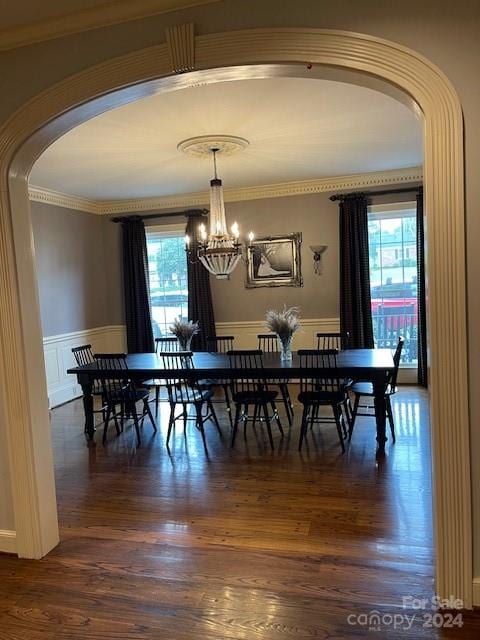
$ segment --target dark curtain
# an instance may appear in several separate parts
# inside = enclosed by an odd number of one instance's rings
[[[195,260],[198,246],[198,227],[203,218],[199,216],[189,216],[186,231],[191,240],[190,245],[193,261],[188,260],[188,319],[192,321],[199,321],[200,333],[195,336],[192,341],[192,350],[197,351],[207,351],[206,337],[216,337],[213,306],[212,301],[209,273],[201,263]]]
[[[123,261],[125,310],[127,333],[127,345],[129,353],[153,352],[154,348],[149,295],[149,280],[147,248],[144,224],[141,219],[127,219],[122,222],[123,242]]]
[[[350,333],[350,348],[374,348],[371,303],[368,240],[367,198],[363,195],[345,196],[340,202],[340,323],[341,331]]]
[[[426,311],[425,267],[425,245],[424,222],[423,197],[423,188],[420,188],[416,198],[417,204],[416,218],[417,228],[417,302],[418,324],[418,384],[426,387],[428,383],[427,354],[427,334]]]

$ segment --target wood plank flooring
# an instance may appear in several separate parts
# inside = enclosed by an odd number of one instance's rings
[[[395,626],[389,615],[412,616],[416,611],[402,609],[402,596],[433,597],[430,455],[427,395],[414,387],[403,389],[393,400],[398,434],[396,444],[387,443],[387,459],[376,464],[374,419],[359,418],[348,453],[341,454],[334,425],[315,426],[301,454],[297,453],[299,407],[295,424],[282,440],[275,427],[275,451],[271,453],[263,426],[248,430],[246,441],[240,429],[235,450],[229,449],[226,415],[219,410],[225,438],[220,439],[213,425],[207,425],[208,459],[205,455],[199,434],[191,424],[184,439],[182,426],[176,426],[170,457],[165,448],[167,412],[163,405],[156,437],[146,422],[143,428],[143,446],[137,450],[131,426],[117,439],[112,426],[108,444],[87,449],[84,438],[82,406],[79,400],[54,410],[52,416],[61,544],[42,561],[28,561],[0,555],[0,640],[103,639],[232,640],[306,638],[480,638],[480,614],[464,614],[464,628],[443,629],[425,628],[422,610],[417,612],[409,630],[403,617]],[[371,629],[362,617],[373,609],[385,617],[378,629]]]

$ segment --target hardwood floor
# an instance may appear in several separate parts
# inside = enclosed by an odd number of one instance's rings
[[[402,610],[402,597],[432,598],[433,592],[430,457],[427,395],[414,387],[402,389],[393,401],[397,432],[396,445],[387,444],[387,460],[376,464],[374,419],[359,418],[348,453],[341,455],[334,424],[314,427],[301,454],[297,453],[299,406],[294,427],[283,440],[274,426],[275,451],[271,453],[263,426],[238,435],[235,450],[230,450],[226,416],[222,413],[223,441],[213,425],[207,424],[208,460],[203,449],[200,434],[189,424],[186,440],[179,424],[172,439],[170,457],[165,448],[167,408],[163,405],[159,433],[154,437],[147,421],[143,429],[143,446],[136,451],[133,427],[129,427],[118,439],[112,426],[108,446],[85,447],[82,406],[79,400],[52,411],[57,488],[62,542],[42,561],[29,561],[0,556],[0,640],[99,639],[237,640],[299,638],[480,638],[480,614],[463,614],[463,629],[424,628],[424,611]],[[384,617],[380,630],[370,630],[363,616],[374,610]],[[415,617],[410,628],[404,614]]]

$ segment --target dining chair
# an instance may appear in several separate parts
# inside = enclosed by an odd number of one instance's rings
[[[233,425],[233,420],[231,407],[230,390],[231,381],[227,379],[205,379],[200,381],[201,386],[214,388],[219,386],[223,392],[223,399],[220,401],[225,404],[231,428]],[[211,353],[226,353],[234,348],[235,336],[207,336],[206,341],[207,351]],[[214,395],[211,402],[215,402],[215,397]]]
[[[126,353],[100,353],[93,355],[99,371],[114,371],[114,377],[101,377],[101,381],[106,404],[106,416],[103,433],[103,443],[105,444],[107,436],[108,424],[113,419],[118,436],[123,430],[124,421],[126,416],[132,417],[135,428],[137,440],[137,446],[141,446],[140,426],[143,426],[144,418],[148,415],[155,434],[158,430],[149,406],[149,390],[143,387],[137,388],[130,379],[128,369]],[[143,404],[143,409],[139,420],[136,405],[140,400]],[[116,411],[119,405],[120,410]]]
[[[178,350],[178,342],[176,337],[161,337],[159,338],[155,338],[155,352],[157,355],[165,352],[174,352]],[[150,390],[153,388],[155,389],[155,398],[152,400],[155,404],[155,416],[158,416],[159,403],[161,398],[161,389],[166,387],[165,380],[159,379],[150,379],[143,382],[142,384]]]
[[[374,398],[374,393],[373,384],[369,382],[356,382],[351,386],[350,390],[354,396],[354,401],[352,413],[352,419],[349,428],[349,441],[351,439],[356,419],[359,416],[373,417],[375,414],[370,411],[375,409],[374,404],[359,404],[362,397]],[[398,374],[402,352],[406,340],[400,335],[393,357],[394,365],[385,390],[386,414],[389,424],[393,443],[396,441],[393,413],[391,403],[391,396],[397,392],[397,384]],[[367,411],[362,413],[362,409]]]
[[[318,332],[316,333],[317,343],[317,350],[324,350],[335,349],[338,351],[348,349],[350,336],[349,332],[336,332],[330,333]]]
[[[166,444],[168,449],[172,430],[177,419],[183,418],[185,436],[188,418],[188,407],[193,405],[195,409],[195,426],[200,431],[205,451],[208,455],[204,426],[205,422],[209,420],[213,421],[221,437],[222,433],[212,402],[213,392],[211,387],[202,387],[198,381],[180,377],[178,375],[170,377],[167,371],[175,371],[190,370],[194,368],[193,353],[189,352],[176,352],[165,352],[161,354],[165,375],[165,379],[170,407],[170,413]],[[182,405],[182,412],[176,416],[175,412],[178,405]],[[202,411],[205,404],[207,408],[207,415],[203,415]]]
[[[335,422],[339,439],[343,453],[345,449],[344,440],[347,434],[345,420],[342,411],[346,396],[346,391],[344,380],[336,373],[337,361],[337,349],[328,349],[326,350],[299,350],[298,355],[301,368],[307,371],[316,369],[331,370],[331,373],[316,374],[312,372],[311,376],[300,378],[300,392],[297,399],[303,406],[299,443],[299,451],[301,451],[309,423],[312,428],[314,423]],[[320,414],[320,407],[331,407],[333,414],[333,419]]]
[[[255,371],[260,373],[263,368],[262,350],[230,350],[228,354],[231,368],[237,371],[244,371],[245,375],[239,377],[235,376],[232,380],[232,398],[235,404],[235,415],[231,439],[231,447],[234,447],[237,430],[240,419],[244,424],[244,430],[246,434],[246,426],[248,421],[255,422],[264,420],[266,425],[270,444],[272,451],[274,447],[270,421],[274,418],[283,437],[283,431],[276,405],[276,400],[278,392],[269,388],[270,381],[262,376],[256,378]],[[254,407],[253,417],[249,416],[249,407]],[[272,416],[269,415],[269,405],[273,412]],[[263,410],[263,419],[260,417]]]
[[[277,387],[281,394],[289,426],[293,425],[292,424],[294,414],[293,405],[289,391],[288,383],[282,379],[272,379],[268,381],[270,385]],[[280,349],[279,346],[279,341],[276,334],[257,334],[258,344],[258,349],[265,353],[278,353]]]
[[[91,344],[85,344],[71,349],[72,353],[74,356],[77,366],[82,366],[94,363],[95,361],[92,349]],[[104,422],[106,417],[106,405],[101,380],[95,379],[92,385],[92,396],[97,397],[101,399],[101,408],[92,410],[94,414],[97,413],[102,414],[102,422]],[[84,430],[86,432],[86,426]]]
[[[342,351],[349,348],[350,336],[350,332],[335,332],[331,333],[321,332],[316,332],[317,344],[317,350],[324,350],[335,349],[338,351]],[[351,422],[353,410],[350,401],[350,396],[347,392],[343,407],[349,426]],[[347,379],[343,381],[347,390],[353,385],[353,379]]]

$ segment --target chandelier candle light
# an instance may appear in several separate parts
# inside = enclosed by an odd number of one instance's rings
[[[209,234],[203,222],[198,229],[199,235],[197,253],[198,259],[207,270],[218,279],[228,279],[242,257],[243,247],[240,237],[240,231],[237,222],[233,223],[229,232],[227,228],[222,182],[217,176],[217,153],[224,153],[229,155],[247,146],[249,141],[231,136],[206,136],[183,141],[178,146],[179,150],[198,156],[208,153],[213,154],[214,177],[210,182],[210,195]],[[187,255],[192,259],[191,239],[187,234],[185,239]],[[251,231],[248,236],[250,244],[255,237]]]

